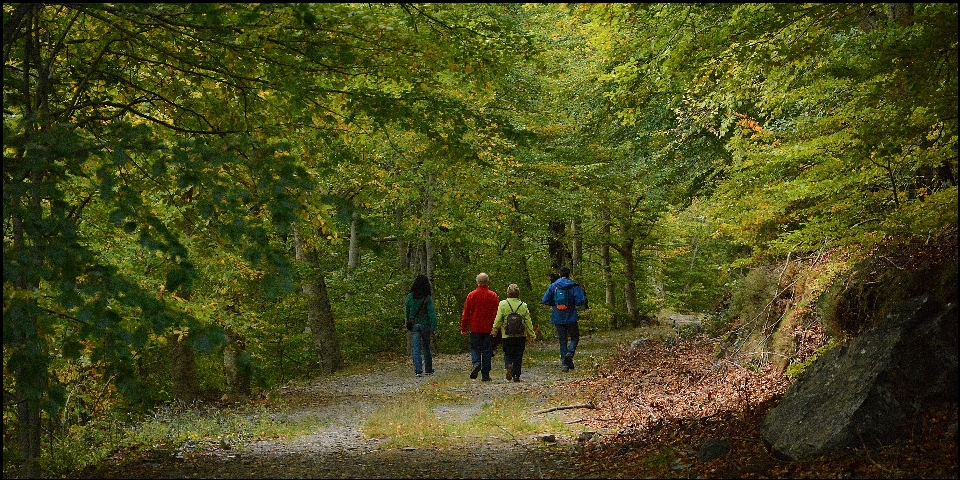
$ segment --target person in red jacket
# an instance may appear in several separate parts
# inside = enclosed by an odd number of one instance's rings
[[[491,332],[499,305],[499,297],[493,290],[489,289],[489,276],[482,272],[477,275],[476,280],[477,287],[467,295],[464,306],[460,324],[460,331],[462,335],[469,335],[472,365],[471,379],[476,379],[478,374],[482,374],[482,381],[491,381],[489,374],[492,366],[493,342]]]

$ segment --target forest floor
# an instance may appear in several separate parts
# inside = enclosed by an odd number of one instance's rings
[[[957,403],[933,404],[904,427],[897,443],[880,449],[853,449],[808,462],[781,460],[763,446],[758,428],[763,417],[787,387],[779,375],[766,375],[715,359],[715,345],[707,339],[673,342],[671,327],[657,326],[582,336],[575,371],[563,372],[555,355],[555,341],[549,339],[529,344],[521,383],[504,380],[501,351],[495,355],[491,382],[469,379],[469,354],[435,355],[435,376],[414,377],[409,359],[379,360],[365,367],[308,382],[289,384],[261,401],[263,408],[281,408],[288,419],[321,419],[309,434],[295,438],[249,440],[240,446],[211,442],[184,455],[171,455],[170,450],[120,453],[79,474],[78,478],[957,478]],[[477,416],[497,397],[521,395],[532,408],[521,414],[548,429],[521,435],[510,433],[473,438],[455,438],[442,445],[397,445],[388,438],[369,437],[364,431],[365,421],[380,409],[426,394],[452,399],[433,408],[436,417],[452,417],[461,422]]]

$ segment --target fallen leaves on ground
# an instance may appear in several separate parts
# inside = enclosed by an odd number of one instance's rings
[[[938,402],[925,406],[921,413],[902,426],[896,443],[877,449],[855,448],[808,461],[793,461],[782,458],[770,451],[761,439],[760,428],[763,418],[784,394],[789,384],[779,372],[755,371],[715,356],[715,341],[702,338],[670,344],[654,339],[636,347],[620,346],[597,375],[579,381],[578,387],[590,392],[597,409],[585,412],[587,422],[601,431],[616,431],[585,445],[579,463],[583,472],[605,478],[957,478],[957,401]],[[713,460],[701,457],[705,445],[726,445],[726,452]]]

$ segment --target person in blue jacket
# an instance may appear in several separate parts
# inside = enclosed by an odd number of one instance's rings
[[[574,369],[573,359],[579,340],[578,313],[577,308],[586,304],[586,298],[583,289],[575,282],[569,279],[570,269],[562,266],[559,271],[559,277],[548,287],[541,300],[542,304],[551,306],[551,322],[554,326],[559,344],[559,350],[563,371],[569,371]],[[557,289],[564,289],[564,293],[571,297],[566,304],[558,305],[556,301]]]

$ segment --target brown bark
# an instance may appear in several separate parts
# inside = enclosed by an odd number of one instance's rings
[[[335,327],[335,323],[324,277],[318,260],[315,253],[306,249],[296,229],[294,229],[294,242],[296,259],[308,263],[311,267],[310,272],[302,281],[302,290],[307,298],[307,318],[311,331],[319,371],[324,374],[331,374],[340,368],[343,362]]]
[[[171,365],[171,373],[173,384],[173,391],[175,400],[186,405],[192,404],[199,396],[199,384],[194,350],[189,344],[185,335],[174,333],[167,336],[167,347],[169,352]]]

